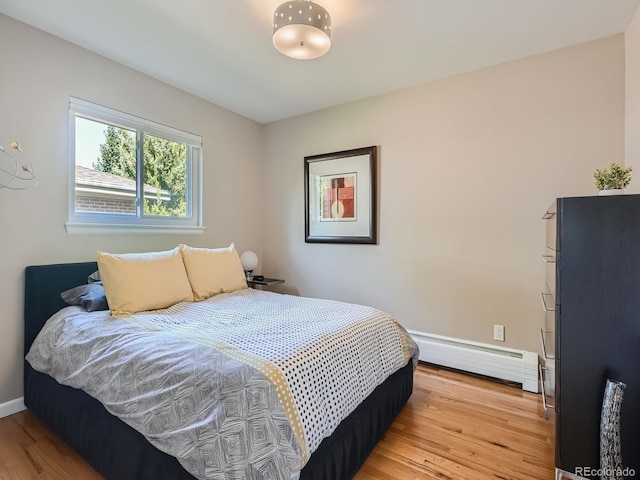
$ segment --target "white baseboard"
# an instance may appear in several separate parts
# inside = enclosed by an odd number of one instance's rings
[[[410,334],[420,348],[420,360],[434,364],[522,384],[523,390],[538,393],[539,389],[538,374],[538,353],[508,348],[409,330]]]
[[[17,413],[26,409],[26,407],[24,404],[24,400],[21,396],[21,398],[16,399],[0,404],[0,418],[1,418]]]

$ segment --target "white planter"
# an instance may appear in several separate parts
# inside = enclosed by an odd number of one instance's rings
[[[625,193],[625,189],[611,189],[609,190],[601,190],[599,191],[599,195],[603,196],[616,195],[624,194]]]

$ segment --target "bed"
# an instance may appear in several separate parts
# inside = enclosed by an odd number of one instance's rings
[[[26,406],[46,425],[64,440],[107,479],[124,480],[195,479],[175,458],[157,449],[140,433],[107,411],[101,403],[81,390],[60,384],[50,376],[35,370],[26,360],[24,370],[24,401]],[[412,393],[415,362],[413,358],[382,383],[340,423],[330,436],[323,439],[301,470],[299,478],[305,480],[329,479],[334,480],[349,479],[353,477]],[[51,265],[30,266],[25,269],[25,355],[29,352],[34,340],[49,318],[66,306],[59,293],[86,282],[88,276],[97,270],[97,262],[85,262]]]

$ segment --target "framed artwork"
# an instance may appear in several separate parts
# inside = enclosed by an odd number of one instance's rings
[[[310,243],[334,243],[377,244],[377,200],[376,196],[377,176],[377,146],[356,149],[305,157],[304,175],[305,179],[305,242]]]

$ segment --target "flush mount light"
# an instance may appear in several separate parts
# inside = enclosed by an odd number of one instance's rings
[[[274,11],[273,30],[273,41],[275,46],[281,53],[296,59],[312,59],[322,56],[329,50],[331,42],[331,17],[325,8],[309,0],[293,0],[282,4]]]

